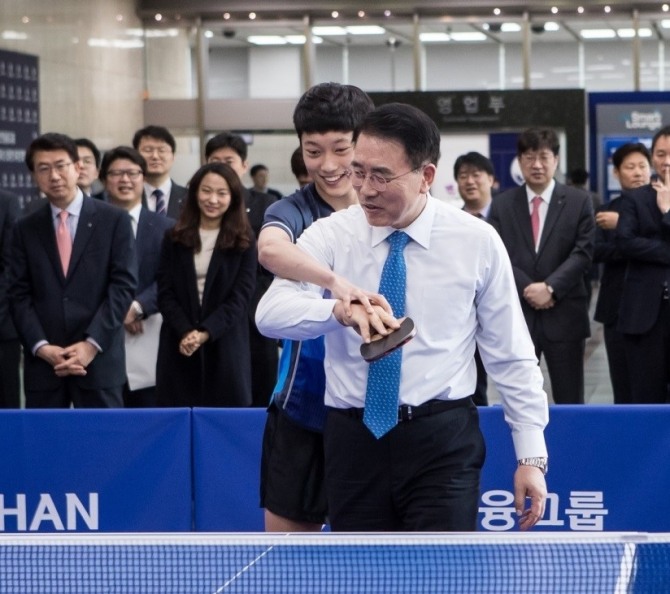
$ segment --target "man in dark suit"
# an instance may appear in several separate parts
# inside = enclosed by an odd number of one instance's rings
[[[19,374],[21,350],[16,330],[10,316],[7,289],[7,264],[5,260],[10,246],[11,233],[13,225],[19,215],[20,210],[18,196],[0,189],[0,247],[2,251],[0,258],[0,408],[20,408],[20,383]]]
[[[594,216],[590,197],[586,192],[556,182],[553,177],[558,165],[559,142],[555,132],[548,129],[529,129],[520,134],[517,144],[517,153],[525,184],[496,196],[492,203],[489,221],[498,231],[509,253],[522,308],[539,358],[544,353],[551,382],[553,398],[557,404],[576,404],[584,402],[584,362],[585,340],[590,334],[587,291],[584,278],[591,266],[594,238]]]
[[[621,210],[622,201],[621,197],[616,197],[597,208],[595,220],[597,225],[595,239],[594,262],[603,264],[594,319],[603,324],[603,330],[614,404],[632,404],[630,385],[631,372],[628,367],[624,336],[618,329],[619,313],[628,262],[616,245],[616,230]],[[650,179],[651,156],[647,147],[641,143],[626,143],[616,149],[612,156],[613,173],[618,180],[623,191],[633,190],[648,184]]]
[[[134,299],[129,308],[124,319],[127,381],[124,387],[124,405],[130,408],[159,406],[155,394],[156,364],[160,327],[162,319],[158,312],[156,279],[162,242],[166,232],[174,225],[175,220],[150,211],[142,205],[143,182],[147,167],[145,159],[133,148],[121,146],[106,152],[100,168],[100,178],[104,185],[106,195],[110,203],[129,213],[135,235],[138,266],[138,284]]]
[[[620,309],[618,329],[624,334],[625,348],[629,369],[634,370],[630,378],[632,403],[665,403],[669,401],[668,385],[670,381],[670,126],[666,126],[657,132],[653,139],[651,152],[652,165],[656,173],[650,184],[622,194],[620,214],[616,234],[617,247],[628,260],[628,268],[624,283]]]
[[[85,197],[77,185],[79,169],[77,148],[72,139],[62,134],[49,133],[36,138],[27,149],[26,162],[41,192],[47,196],[49,202],[33,213],[20,219],[15,226],[9,257],[9,294],[11,313],[24,348],[24,382],[27,407],[51,408],[66,407],[122,407],[122,387],[125,380],[123,321],[132,300],[137,283],[137,263],[130,219],[127,213],[101,201]]]
[[[463,210],[484,221],[488,219],[492,198],[492,190],[495,177],[493,164],[488,158],[477,152],[469,152],[457,158],[454,165],[454,175],[460,196],[464,202]],[[475,359],[477,370],[477,379],[476,388],[473,397],[473,402],[478,406],[484,406],[488,405],[487,391],[488,387],[487,375],[478,348],[475,352]]]
[[[252,407],[267,407],[276,382],[278,363],[278,341],[262,336],[255,325],[255,314],[258,303],[273,280],[273,275],[258,263],[255,292],[249,310],[249,338],[251,354],[252,382]],[[207,162],[224,162],[233,169],[241,180],[249,168],[247,157],[247,144],[241,136],[227,132],[223,132],[209,139],[205,148],[205,157]],[[252,189],[242,188],[248,218],[257,240],[262,226],[266,209],[277,200],[271,195]]]
[[[173,136],[166,127],[158,126],[148,126],[137,131],[134,136],[132,142],[133,147],[144,157],[147,163],[147,173],[145,177],[144,186],[146,197],[146,206],[149,210],[178,220],[187,192],[186,188],[177,184],[170,177],[170,172],[175,160],[176,142]]]

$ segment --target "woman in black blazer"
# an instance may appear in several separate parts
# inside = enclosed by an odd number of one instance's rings
[[[164,239],[157,279],[159,309],[164,319],[161,331],[157,364],[157,398],[162,406],[244,407],[251,404],[251,381],[248,327],[248,310],[254,290],[257,262],[255,239],[245,211],[242,185],[236,173],[227,164],[211,163],[200,168],[190,181],[185,206],[175,227]]]

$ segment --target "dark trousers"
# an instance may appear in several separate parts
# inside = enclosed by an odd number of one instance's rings
[[[267,407],[269,403],[277,381],[278,357],[278,345],[277,340],[268,338],[259,333],[253,321],[249,328],[249,340],[251,357],[252,389],[252,407]]]
[[[126,408],[154,408],[159,406],[156,395],[155,386],[153,386],[136,390],[130,390],[127,382],[123,387],[123,403]]]
[[[613,399],[615,404],[628,404],[632,403],[631,389],[630,384],[630,373],[627,361],[624,335],[616,330],[616,325],[604,325],[604,339],[609,369],[609,373],[613,391]]]
[[[556,404],[584,404],[584,366],[585,340],[569,341],[551,341],[533,336],[537,358],[544,354],[545,359],[550,379],[553,399]]]
[[[20,408],[20,368],[21,348],[19,339],[12,340],[0,341],[0,408]]]
[[[357,409],[329,410],[324,435],[326,470],[326,485],[330,523],[333,531],[472,531],[476,529],[479,498],[480,474],[485,457],[485,445],[479,426],[478,411],[470,399],[463,406],[402,422],[380,439],[376,439],[364,424],[361,415],[350,414]]]
[[[26,390],[26,408],[68,408],[72,405],[76,408],[123,408],[122,386],[102,389],[85,389],[80,386],[77,378],[68,377],[63,379],[60,386],[56,390],[46,391]]]
[[[668,386],[670,379],[670,302],[665,301],[661,307],[658,320],[647,333],[640,335],[624,334],[627,361],[631,371],[630,379],[632,402],[638,404],[663,404],[669,402]]]

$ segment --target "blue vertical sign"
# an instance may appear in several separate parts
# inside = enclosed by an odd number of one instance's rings
[[[7,190],[19,197],[22,207],[37,196],[31,176],[24,163],[25,151],[34,138],[39,135],[39,80],[38,57],[4,50],[0,50],[0,188]]]

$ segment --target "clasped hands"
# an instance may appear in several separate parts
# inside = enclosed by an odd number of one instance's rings
[[[189,357],[195,353],[200,347],[203,344],[208,340],[210,335],[207,331],[192,330],[184,335],[181,340],[179,346],[179,352],[183,355]]]
[[[552,308],[555,304],[553,296],[545,282],[534,282],[525,287],[523,294],[523,298],[535,309],[540,310]]]
[[[98,353],[97,349],[91,342],[85,341],[80,341],[66,347],[62,347],[54,345],[46,344],[42,346],[37,350],[36,355],[44,360],[52,366],[55,372],[58,377],[65,377],[70,375],[79,376],[83,376],[87,374],[86,369]]]

